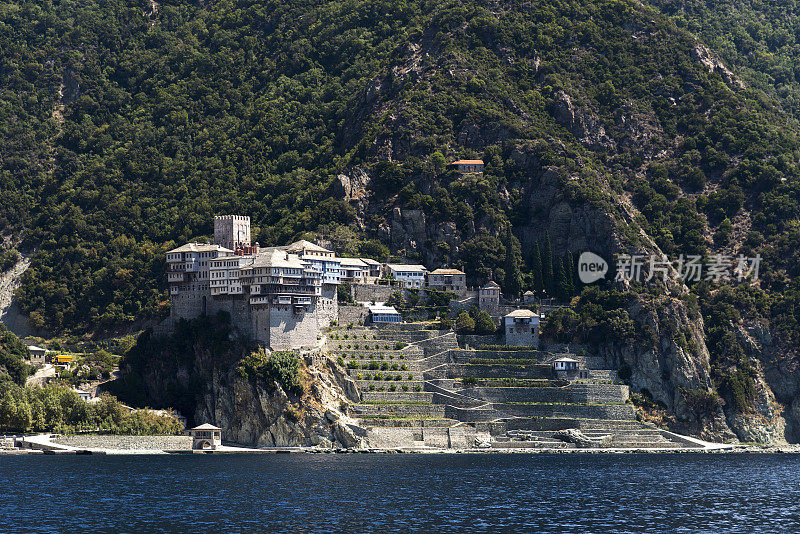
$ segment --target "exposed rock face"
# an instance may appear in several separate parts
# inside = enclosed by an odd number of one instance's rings
[[[718,72],[722,77],[726,84],[732,87],[743,89],[745,88],[745,84],[713,54],[709,48],[701,44],[697,44],[692,51],[693,58],[708,68],[709,73]]]
[[[616,143],[606,135],[604,127],[587,110],[577,107],[573,102],[571,97],[563,91],[559,91],[556,95],[552,110],[553,115],[557,122],[566,128],[583,144],[596,149],[612,147]]]
[[[223,439],[240,444],[259,447],[268,446],[308,446],[358,448],[366,447],[365,431],[356,425],[354,421],[341,411],[348,399],[331,371],[327,368],[307,367],[306,371],[311,384],[310,390],[301,398],[291,397],[276,383],[270,385],[251,381],[240,376],[233,369],[222,375],[215,372],[203,395],[195,416],[195,421],[209,422],[223,429]]]
[[[553,434],[553,438],[569,443],[573,443],[579,448],[586,448],[605,447],[611,444],[612,435],[603,436],[599,439],[592,439],[585,435],[578,429],[571,428],[558,431]]]
[[[347,174],[339,174],[334,182],[332,192],[335,197],[349,202],[364,200],[367,196],[367,187],[371,180],[370,176],[360,167],[355,167],[349,170]]]
[[[755,397],[751,405],[751,412],[744,414],[737,414],[731,410],[728,414],[729,423],[743,441],[752,441],[762,443],[800,442],[800,363],[797,358],[781,349],[765,324],[759,322],[748,325],[740,325],[737,329],[737,337],[751,361],[755,363],[757,375],[755,379]]]

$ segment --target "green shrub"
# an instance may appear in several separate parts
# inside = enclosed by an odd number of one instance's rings
[[[476,377],[471,375],[466,377],[462,378],[462,383],[464,387],[471,387],[476,386],[478,382]]]
[[[403,365],[402,363],[401,370],[405,371],[409,369],[408,365],[404,363]]]
[[[363,380],[364,378],[365,377],[361,374],[363,373],[357,373],[356,378],[358,380]]]
[[[336,362],[337,360],[337,364],[341,367],[345,367],[345,363],[343,358],[341,357],[343,356],[338,356]]]
[[[397,387],[393,384],[389,386],[388,390],[392,392],[396,391]]]
[[[403,384],[402,387],[402,391],[406,392],[409,391],[409,386],[405,384]]]
[[[268,355],[262,348],[242,360],[237,370],[241,376],[250,380],[261,380],[269,385],[273,382],[279,383],[286,392],[299,396],[303,394],[304,390],[299,378],[300,361],[297,353],[285,351],[277,351]]]
[[[410,381],[414,380],[414,378],[413,374],[409,374],[408,376],[408,380]]]
[[[395,341],[394,348],[395,350],[399,350],[403,349],[406,345],[405,343],[401,341],[397,341],[396,343]]]
[[[395,382],[396,381],[401,381],[402,379],[402,375],[398,374],[394,377]]]
[[[421,391],[421,387],[418,383],[417,385],[414,385],[413,389],[416,393],[417,392]]]

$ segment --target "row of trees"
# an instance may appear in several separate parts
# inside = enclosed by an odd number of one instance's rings
[[[0,383],[0,431],[21,433],[32,432],[45,432],[74,433],[80,431],[92,431],[105,433],[131,435],[176,434],[182,430],[182,425],[176,420],[170,417],[163,417],[148,411],[140,410],[131,412],[122,406],[116,399],[109,395],[101,396],[98,402],[89,404],[68,388],[57,385],[49,385],[43,388],[35,387],[23,387],[7,381]]]

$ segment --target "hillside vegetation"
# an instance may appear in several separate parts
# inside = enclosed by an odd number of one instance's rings
[[[589,248],[607,256],[617,252],[763,255],[760,284],[721,288],[706,281],[692,288],[636,285],[587,293],[553,329],[562,338],[599,339],[619,359],[618,345],[655,354],[685,354],[708,373],[708,383],[689,385],[720,391],[728,413],[746,413],[758,398],[760,367],[744,326],[762,325],[794,362],[793,346],[800,337],[798,147],[794,116],[793,17],[780,25],[777,3],[747,4],[723,14],[725,4],[644,4],[631,0],[461,1],[224,0],[216,2],[82,1],[0,2],[0,230],[19,249],[36,251],[19,292],[19,303],[36,328],[69,333],[97,332],[167,313],[163,252],[176,243],[210,234],[214,213],[243,213],[253,217],[255,241],[278,245],[309,231],[328,236],[343,252],[403,256],[435,266],[447,263],[465,268],[470,286],[496,278],[508,294],[534,287],[565,298],[582,292],[567,275],[576,253]],[[665,359],[654,395],[679,408],[684,402]],[[453,158],[481,156],[487,163],[483,175],[461,176],[445,166]],[[613,318],[609,326],[575,325],[576,318]],[[779,401],[790,406],[799,391],[786,386]],[[730,27],[765,16],[742,34]]]

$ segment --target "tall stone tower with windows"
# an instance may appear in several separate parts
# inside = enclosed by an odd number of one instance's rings
[[[214,243],[234,251],[245,247],[249,247],[251,242],[250,227],[250,216],[226,215],[214,217]]]

